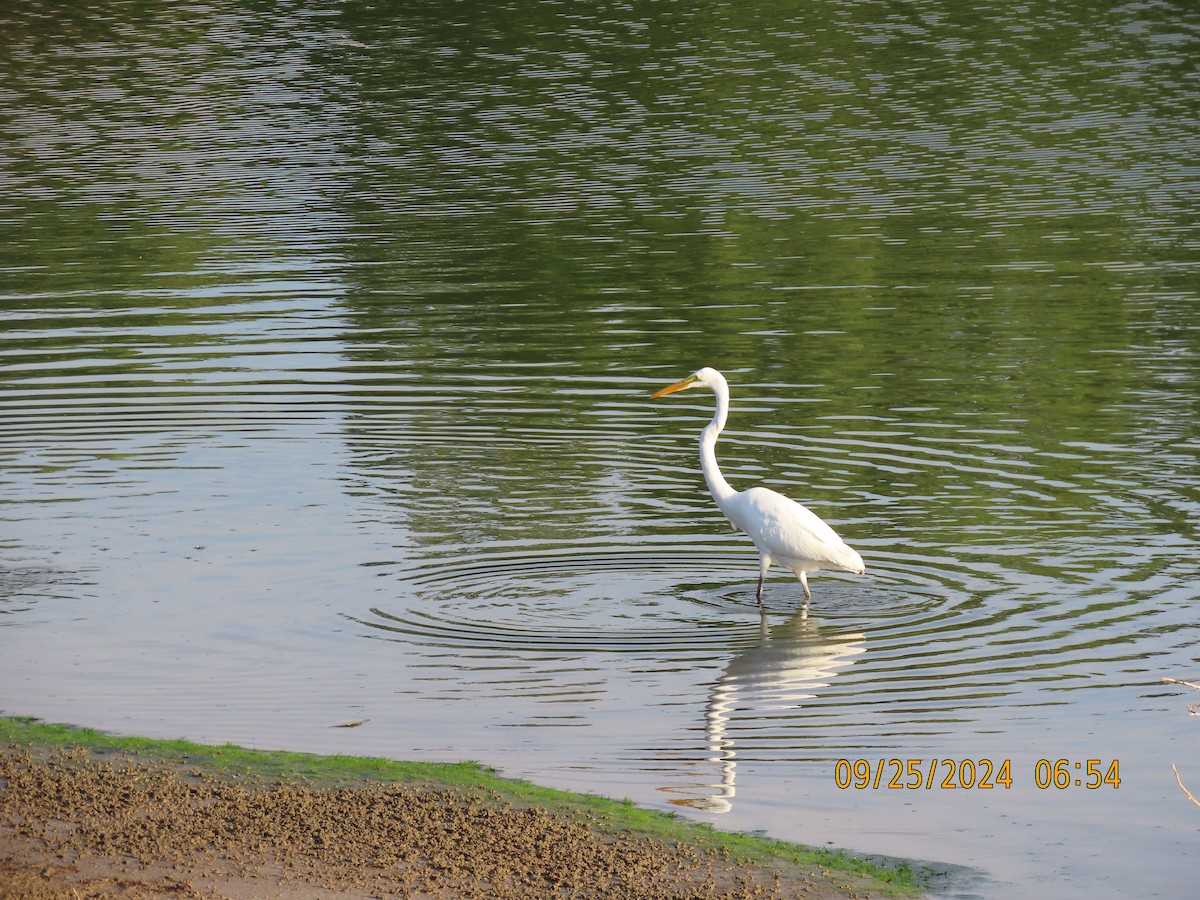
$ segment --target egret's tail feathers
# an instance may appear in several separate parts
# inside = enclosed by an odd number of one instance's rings
[[[839,556],[837,563],[840,567],[854,574],[865,574],[866,568],[864,563],[859,553],[847,545],[843,545],[842,549],[843,551]]]

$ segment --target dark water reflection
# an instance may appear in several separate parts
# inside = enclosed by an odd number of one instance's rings
[[[84,14],[37,4],[1,11],[0,222],[0,709],[133,732],[396,756],[481,759],[512,772],[795,839],[978,866],[992,878],[964,889],[989,896],[1183,895],[1196,821],[1169,768],[1197,756],[1185,698],[1161,676],[1196,679],[1197,433],[1197,15],[1175,3],[904,6],[875,3],[717,5],[508,3],[200,4],[169,8],[117,2]],[[775,577],[765,624],[753,606],[754,556],[703,494],[693,446],[710,398],[648,404],[648,391],[705,363],[725,369],[734,388],[733,415],[718,454],[733,485],[770,484],[811,505],[864,553],[870,576],[818,576],[811,618],[798,620],[799,585]],[[841,791],[832,782],[837,759],[1013,759],[1010,791]],[[1121,759],[1118,790],[1043,792],[1031,784],[1037,759]],[[349,717],[371,720],[352,732],[325,728]]]

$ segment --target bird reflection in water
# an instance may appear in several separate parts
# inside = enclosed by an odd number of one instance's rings
[[[703,785],[704,795],[675,798],[673,804],[718,813],[731,811],[735,794],[736,762],[735,742],[730,733],[730,724],[739,709],[748,712],[751,717],[799,708],[830,683],[831,678],[852,664],[856,656],[865,651],[866,637],[860,633],[822,634],[819,624],[802,610],[790,619],[774,626],[769,626],[765,612],[761,617],[759,642],[732,659],[711,689],[705,713],[708,756],[707,761],[717,765],[720,775],[720,781]],[[695,794],[697,785],[685,789],[663,788],[667,791]]]

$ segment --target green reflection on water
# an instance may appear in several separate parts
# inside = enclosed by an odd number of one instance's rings
[[[935,11],[836,2],[695,8],[649,3],[575,10],[553,4],[344,4],[321,10],[295,5],[160,9],[122,3],[87,21],[7,11],[9,113],[0,131],[15,151],[4,170],[10,187],[0,249],[6,307],[30,327],[15,339],[25,362],[4,376],[17,391],[61,367],[160,395],[230,382],[210,375],[225,366],[243,371],[238,389],[332,390],[362,408],[355,442],[377,442],[381,394],[398,385],[405,432],[445,438],[398,444],[406,466],[428,490],[483,499],[524,483],[531,505],[563,510],[579,488],[602,505],[629,435],[649,433],[684,466],[674,435],[693,430],[705,414],[633,410],[643,386],[707,363],[732,371],[736,413],[722,454],[735,482],[774,477],[864,517],[879,498],[914,496],[959,527],[1007,521],[1006,504],[1029,502],[1039,523],[1064,517],[1080,528],[1120,510],[1120,492],[1179,475],[1178,445],[1196,438],[1189,399],[1195,350],[1195,85],[1186,77],[1198,46],[1166,8],[1059,4],[1018,14],[1005,5],[956,4]],[[833,444],[807,462],[822,440],[848,440],[846,465],[829,468]],[[1176,529],[1185,516],[1171,504],[1150,526]],[[1029,486],[989,471],[1033,474]],[[881,448],[857,432],[888,431]],[[955,441],[973,448],[971,459],[953,458]],[[580,391],[546,376],[580,377]],[[455,444],[470,428],[485,441]]]

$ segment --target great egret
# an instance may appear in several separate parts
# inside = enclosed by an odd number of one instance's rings
[[[722,512],[731,523],[750,537],[760,553],[760,568],[756,597],[761,607],[765,575],[773,562],[796,573],[804,589],[806,609],[811,599],[806,574],[823,569],[834,568],[860,574],[866,573],[860,554],[847,545],[835,531],[815,514],[800,504],[771,489],[756,486],[740,492],[735,491],[722,475],[716,460],[715,444],[726,423],[729,407],[729,385],[722,373],[706,366],[683,379],[652,393],[651,400],[694,387],[708,387],[716,395],[716,412],[700,436],[700,461],[708,489]]]

